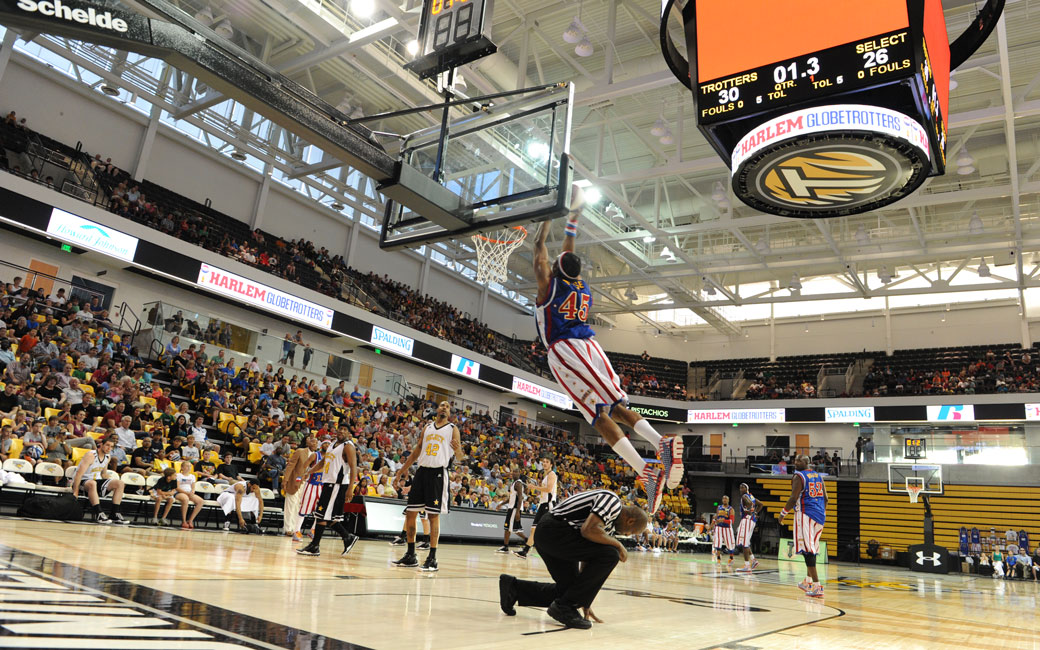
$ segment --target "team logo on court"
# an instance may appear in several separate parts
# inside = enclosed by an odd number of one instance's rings
[[[931,562],[933,567],[938,567],[941,563],[941,555],[937,552],[932,553],[930,556],[926,556],[924,552],[920,551],[916,551],[916,563],[923,566],[925,561]]]
[[[918,187],[927,175],[930,165],[929,142],[923,127],[904,114],[877,107],[854,105],[834,105],[801,110],[772,119],[747,133],[734,148],[731,159],[734,192],[748,205],[772,214],[792,217],[821,218],[860,213],[878,208],[900,199]]]

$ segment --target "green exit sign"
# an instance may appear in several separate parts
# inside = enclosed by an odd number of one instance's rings
[[[62,244],[61,246],[61,250],[65,252],[72,252],[72,249],[70,245],[66,244]]]

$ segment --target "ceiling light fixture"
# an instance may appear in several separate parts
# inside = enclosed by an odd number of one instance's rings
[[[674,255],[671,251],[668,246],[665,246],[662,250],[659,255],[661,257],[665,257],[674,256]]]
[[[961,167],[974,165],[976,161],[971,155],[966,148],[967,147],[962,147],[959,152],[956,160],[956,164]]]
[[[207,26],[211,25],[214,20],[214,15],[210,7],[206,7],[194,15],[195,19],[201,22]]]
[[[594,52],[594,46],[586,34],[576,46],[574,50],[575,54],[580,57],[590,57]]]
[[[338,202],[334,202],[329,206],[334,210],[339,211],[343,210],[345,206],[342,204]]]
[[[595,204],[599,202],[602,198],[602,193],[596,187],[590,187],[584,190],[584,198],[587,203],[591,204]]]
[[[866,245],[870,243],[870,238],[863,225],[861,224],[857,229],[855,235],[856,241],[861,245]]]
[[[418,53],[419,49],[419,43],[417,39],[411,39],[406,45],[406,50],[410,56],[414,56]]]
[[[100,88],[101,92],[107,95],[112,97],[116,97],[120,95],[120,90],[117,86],[104,83]]]
[[[658,118],[650,130],[650,134],[656,137],[660,137],[664,135],[667,128],[667,125],[662,116]]]
[[[213,31],[218,35],[226,39],[231,39],[235,33],[234,29],[230,21],[226,18],[213,28]]]
[[[766,254],[770,252],[770,247],[768,241],[765,236],[759,238],[754,247],[756,251],[760,254]]]
[[[604,212],[604,216],[612,220],[618,219],[623,217],[622,213],[618,207],[612,203],[607,206]]]
[[[984,225],[977,211],[975,211],[969,221],[969,233],[973,235],[978,235],[983,233]]]
[[[652,235],[647,235],[643,237],[643,242],[646,243],[652,243],[656,241],[656,237]]]
[[[374,0],[350,0],[350,11],[355,16],[361,18],[369,18],[375,11],[375,4]]]
[[[987,278],[991,276],[991,272],[986,262],[984,257],[980,259],[980,264],[977,270],[978,276],[982,278]]]
[[[565,42],[572,44],[576,44],[580,41],[585,30],[584,26],[576,16],[563,33],[562,37]]]
[[[714,181],[711,199],[717,203],[729,200],[728,199],[725,188],[721,181]]]
[[[714,296],[718,293],[714,285],[708,285],[706,289],[705,290],[706,295],[710,296]]]
[[[878,276],[881,282],[886,285],[890,283],[893,278],[892,274],[888,271],[887,266],[882,266],[879,272],[878,271]]]
[[[245,161],[247,158],[247,154],[237,149],[230,154],[231,158],[238,161]]]
[[[664,134],[659,138],[659,142],[663,145],[671,145],[675,143],[675,139],[672,132],[670,128],[666,128]]]
[[[793,291],[800,291],[802,288],[802,284],[797,274],[798,273],[793,273],[788,288]]]

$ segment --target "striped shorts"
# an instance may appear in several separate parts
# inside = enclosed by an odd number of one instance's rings
[[[743,517],[738,526],[736,538],[736,548],[741,548],[750,547],[751,543],[751,539],[757,522],[749,517]]]
[[[726,548],[725,549],[731,550],[735,547],[732,526],[728,524],[721,524],[714,527],[713,548],[718,549]]]
[[[810,554],[815,555],[819,553],[819,544],[825,524],[818,523],[807,515],[799,512],[795,513],[793,535],[794,533],[795,552],[799,554]]]
[[[556,380],[575,403],[589,424],[594,424],[602,408],[606,407],[608,416],[617,403],[627,403],[628,397],[620,385],[620,379],[613,369],[606,355],[598,343],[593,339],[561,339],[551,345],[548,354],[548,364]]]
[[[300,516],[306,516],[313,514],[321,492],[321,484],[314,484],[308,483],[305,488],[300,507]]]

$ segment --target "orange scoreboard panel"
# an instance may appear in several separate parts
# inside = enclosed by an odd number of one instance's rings
[[[697,0],[695,15],[698,123],[715,123],[794,104],[910,78],[915,73],[916,45],[906,0],[872,0],[868,3],[845,0]]]

